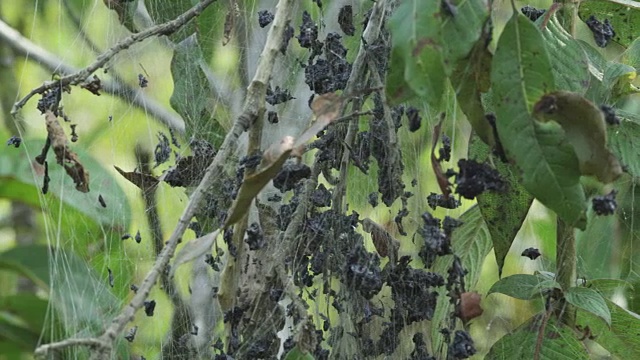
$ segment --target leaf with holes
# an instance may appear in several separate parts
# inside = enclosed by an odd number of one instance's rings
[[[537,26],[523,16],[515,14],[507,24],[499,40],[493,61],[492,76],[493,97],[497,119],[496,123],[499,136],[508,157],[514,159],[522,177],[522,183],[527,190],[541,202],[554,211],[569,224],[584,229],[586,222],[586,201],[584,192],[580,184],[580,171],[577,157],[562,128],[553,122],[542,124],[532,119],[531,112],[535,103],[545,94],[555,90],[554,78],[550,59],[545,47],[545,40]]]
[[[498,267],[499,275],[501,277],[505,259],[513,242],[525,219],[534,199],[518,180],[514,166],[494,158],[493,163],[507,185],[505,191],[488,191],[480,194],[477,198],[479,208],[490,232]],[[469,158],[485,163],[490,157],[491,149],[475,136],[470,139],[469,148]]]
[[[605,300],[606,305],[611,315],[611,326],[603,322],[601,318],[589,312],[578,310],[575,323],[583,328],[589,328],[591,335],[595,337],[595,341],[617,358],[624,359],[629,359],[640,358],[640,334],[637,329],[640,329],[640,315],[633,313],[622,308],[609,300]]]
[[[626,47],[630,45],[640,34],[640,2],[628,0],[608,0],[604,1],[598,0],[580,1],[578,16],[585,22],[592,16],[603,23],[607,19],[611,24],[615,32],[614,41]]]

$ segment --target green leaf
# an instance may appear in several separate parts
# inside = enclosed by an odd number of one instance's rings
[[[579,6],[579,17],[586,22],[589,17],[593,15],[598,20],[602,22],[607,18],[611,24],[615,32],[614,41],[626,47],[630,45],[640,34],[640,3],[635,1],[623,0],[608,0],[604,1],[598,0],[591,0],[587,1],[582,1]]]
[[[466,290],[471,291],[475,289],[479,279],[482,266],[486,257],[491,250],[491,236],[477,206],[474,206],[465,212],[459,219],[464,224],[454,230],[451,240],[453,253],[458,256],[468,273],[465,277]],[[446,358],[447,347],[440,329],[448,326],[449,315],[453,308],[443,291],[438,298],[431,328],[432,347],[437,358],[439,353],[442,358]],[[453,262],[453,256],[442,256],[435,260],[432,271],[445,275]]]
[[[577,93],[562,91],[557,91],[546,95],[535,105],[534,115],[538,120],[545,121],[551,120],[556,122],[562,127],[578,158],[582,175],[590,175],[594,176],[603,183],[610,183],[619,177],[623,171],[616,157],[607,149],[607,130],[603,112],[594,104]]]
[[[446,77],[442,61],[441,49],[438,43],[438,34],[441,22],[440,17],[440,2],[435,0],[409,0],[403,2],[396,10],[388,22],[392,37],[391,61],[387,81],[387,98],[396,103],[408,100],[414,97],[419,97],[430,105],[435,107],[439,105],[445,89]]]
[[[594,289],[606,297],[612,296],[615,292],[621,289],[624,290],[633,290],[633,285],[625,280],[617,279],[604,279],[595,279],[587,280],[586,287]]]
[[[458,2],[455,16],[446,15],[440,9],[440,17],[444,18],[440,31],[440,42],[442,45],[442,55],[446,71],[450,75],[458,61],[467,58],[473,48],[482,35],[485,23],[489,18],[489,3],[485,0],[469,0]]]
[[[596,290],[584,287],[572,287],[565,291],[564,296],[569,303],[583,310],[591,313],[601,318],[609,325],[611,325],[611,314],[606,305],[605,300],[601,294],[596,291]]]
[[[555,15],[552,15],[542,31],[550,57],[556,86],[560,89],[571,91],[583,94],[587,91],[591,79],[589,71],[589,61],[581,46],[562,26]],[[538,21],[541,25],[544,24],[545,17],[541,17]]]
[[[636,69],[636,71],[640,70],[640,38],[636,38],[623,53],[621,58],[623,63],[627,65],[631,66]]]
[[[38,335],[43,330],[45,323],[45,318],[47,314],[48,305],[48,301],[40,298],[32,294],[18,294],[0,298],[0,311],[5,312],[17,317],[27,326],[24,326]]]
[[[616,111],[621,121],[620,125],[609,129],[608,134],[609,147],[625,168],[627,172],[636,178],[640,178],[640,122],[632,121],[630,116],[622,111]],[[632,116],[638,116],[634,114]]]
[[[8,341],[13,343],[26,350],[33,350],[38,345],[39,335],[39,331],[34,331],[31,329],[25,327],[14,319],[2,312],[0,312],[0,342]]]
[[[505,191],[487,191],[477,197],[478,206],[490,232],[500,276],[501,276],[505,258],[511,246],[527,215],[533,201],[533,196],[519,183],[514,167],[508,163],[504,163],[499,159],[494,159],[493,163],[507,185]],[[476,137],[472,137],[469,144],[469,157],[483,163],[491,157],[491,149]]]
[[[536,358],[542,360],[568,360],[589,359],[586,349],[580,342],[571,328],[558,324],[553,316],[549,317],[544,328],[544,333],[540,344],[539,356],[535,357],[539,334],[544,323],[543,318],[546,314],[543,313],[536,316],[526,322],[513,332],[504,336],[494,344],[485,359],[489,360],[532,359]]]
[[[499,293],[522,300],[530,300],[542,297],[541,291],[545,289],[553,288],[557,287],[555,281],[549,280],[542,280],[539,276],[527,274],[516,274],[501,279],[494,284],[486,294]]]
[[[568,223],[583,229],[586,224],[585,218],[586,202],[583,190],[579,182],[580,172],[577,159],[573,148],[566,139],[562,127],[553,123],[542,124],[533,120],[530,114],[534,104],[546,93],[551,92],[555,87],[551,64],[545,45],[545,41],[540,31],[533,23],[523,16],[515,14],[507,24],[499,40],[493,63],[492,76],[493,97],[497,118],[497,128],[500,139],[508,156],[514,159],[522,174],[522,183],[527,190],[546,206],[553,210]]]
[[[38,286],[47,291],[50,284],[49,263],[49,250],[44,246],[17,246],[0,253],[0,270],[7,270],[14,271],[25,276],[31,280]]]
[[[611,327],[606,324],[597,316],[585,311],[578,311],[576,319],[576,323],[583,328],[589,327],[591,334],[595,337],[595,341],[608,351],[613,355],[621,359],[629,359],[640,358],[640,315],[625,310],[609,300],[605,300],[611,315]]]
[[[486,93],[490,87],[490,75],[491,71],[492,55],[487,48],[486,45],[491,35],[490,29],[485,29],[481,38],[477,41],[468,58],[459,61],[450,78],[452,85],[455,90],[458,104],[472,126],[476,134],[487,144],[494,146],[495,141],[493,128],[485,116],[486,112],[482,102],[482,93]]]
[[[288,352],[285,357],[284,360],[313,360],[315,359],[311,353],[301,351],[298,346],[296,346]]]
[[[205,139],[211,143],[215,148],[219,148],[223,141],[225,132],[219,122],[213,118],[212,88],[207,76],[208,67],[196,36],[190,36],[180,42],[175,46],[174,53],[171,63],[171,71],[174,82],[174,88],[170,100],[171,106],[184,120],[189,137],[194,136],[200,139],[203,135],[201,131],[205,126],[209,129]]]

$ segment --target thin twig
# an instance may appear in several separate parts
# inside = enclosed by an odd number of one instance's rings
[[[69,347],[76,346],[99,347],[103,347],[106,345],[101,340],[93,338],[74,338],[68,339],[58,342],[39,346],[35,351],[34,356],[37,358],[41,357],[46,358],[49,353],[55,351],[59,351]]]
[[[121,81],[115,78],[115,81],[105,80],[101,82],[101,90],[108,94],[116,96],[121,98],[135,106],[143,110],[167,126],[174,129],[180,133],[184,133],[184,124],[181,118],[173,114],[156,101],[146,95],[143,91],[136,89]],[[0,21],[0,41],[3,41],[15,51],[16,53],[33,60],[52,73],[55,72],[65,75],[79,73],[81,70],[67,64],[55,55],[45,50],[21,35],[20,33],[1,20]]]
[[[184,25],[192,19],[199,15],[202,11],[216,0],[203,0],[193,7],[173,20],[151,27],[141,32],[132,35],[122,40],[101,55],[97,57],[93,63],[77,72],[63,77],[59,80],[46,82],[34,89],[22,99],[15,104],[12,110],[14,116],[31,98],[37,94],[41,94],[58,86],[64,87],[68,85],[77,85],[85,81],[89,76],[102,67],[123,50],[135,44],[153,36],[165,35],[169,35],[180,29]]]

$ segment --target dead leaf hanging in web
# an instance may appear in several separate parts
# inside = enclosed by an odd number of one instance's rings
[[[126,172],[117,166],[113,167],[126,179],[141,189],[141,190],[146,191],[158,185],[159,181],[157,178],[151,175],[138,172]]]
[[[49,143],[55,154],[56,158],[58,164],[63,166],[65,170],[75,183],[75,188],[79,191],[84,193],[89,192],[89,173],[80,162],[76,153],[69,149],[66,135],[57,118],[52,111],[47,110],[45,114],[45,119]]]
[[[450,186],[448,179],[442,170],[440,162],[435,154],[435,150],[440,138],[440,134],[441,128],[444,118],[444,113],[443,113],[440,120],[436,126],[434,127],[432,139],[431,160],[432,167],[436,176],[437,181],[442,193],[447,200],[450,195],[451,191],[449,186]]]
[[[210,252],[215,240],[220,232],[220,228],[218,230],[188,242],[177,254],[170,270],[170,278],[173,277],[176,271],[179,266],[194,260]]]
[[[342,101],[341,97],[333,93],[328,93],[315,98],[312,104],[312,109],[317,120],[304,132],[296,139],[290,136],[286,136],[277,144],[273,144],[270,148],[265,151],[262,163],[258,171],[245,179],[240,187],[236,198],[229,212],[225,223],[224,228],[231,226],[241,219],[246,212],[252,201],[263,188],[278,174],[286,160],[292,155],[301,156],[305,144],[328,125],[337,118],[341,111]]]

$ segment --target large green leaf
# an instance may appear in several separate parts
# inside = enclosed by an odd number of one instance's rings
[[[515,14],[507,24],[500,38],[494,57],[492,73],[493,97],[496,109],[498,134],[508,156],[514,159],[522,174],[522,182],[525,188],[542,203],[554,211],[568,223],[580,228],[585,228],[586,198],[579,182],[580,172],[576,155],[570,143],[566,140],[564,132],[556,122],[540,123],[532,119],[531,112],[534,104],[545,94],[555,89],[553,72],[550,59],[545,47],[545,41],[539,29],[523,15]]]
[[[404,2],[398,7],[389,21],[389,26],[392,36],[391,62],[387,79],[387,96],[390,101],[398,102],[405,101],[417,96],[430,105],[437,108],[444,92],[446,76],[442,61],[441,49],[438,43],[438,34],[441,25],[440,8],[440,2],[435,0],[409,0]]]
[[[530,207],[533,201],[533,197],[519,182],[513,166],[496,158],[492,161],[507,185],[505,191],[487,191],[478,196],[477,200],[480,210],[490,232],[500,276],[501,276],[505,258],[528,213]],[[491,149],[476,137],[471,137],[469,147],[469,157],[483,163],[491,157]]]
[[[593,314],[599,317],[609,325],[611,325],[611,314],[602,295],[594,289],[583,287],[572,287],[565,291],[564,295],[567,302],[583,310]]]
[[[589,327],[591,335],[595,336],[595,340],[613,355],[621,359],[631,359],[640,358],[640,315],[628,311],[622,308],[607,299],[606,304],[611,314],[611,328],[597,316],[585,311],[578,311],[576,319],[576,323],[583,328]]]
[[[542,291],[546,289],[557,288],[558,284],[552,280],[545,280],[541,275],[520,274],[516,274],[501,279],[492,286],[488,292],[487,295],[494,293],[499,293],[522,300],[529,300],[542,298]]]
[[[536,358],[542,360],[568,360],[589,359],[585,347],[581,344],[573,330],[558,323],[553,316],[549,317],[548,321],[544,322],[542,318],[546,315],[544,313],[536,316],[528,321],[513,332],[504,336],[494,344],[485,359],[490,360],[532,359]],[[538,342],[540,330],[545,323],[544,332],[540,345]],[[535,358],[536,348],[539,344],[539,356]]]
[[[490,234],[480,212],[478,207],[474,206],[465,212],[459,219],[464,224],[453,231],[451,242],[453,253],[459,257],[463,266],[469,272],[465,277],[466,290],[471,291],[475,289],[479,279],[482,265],[492,246]],[[449,314],[454,310],[443,290],[438,299],[431,327],[432,346],[435,355],[439,354],[446,359],[446,348],[443,336],[439,330],[448,326]],[[446,274],[453,262],[453,256],[445,256],[436,258],[432,270],[437,273]]]
[[[171,105],[182,117],[185,122],[188,135],[200,138],[204,137],[217,148],[221,145],[224,138],[224,131],[218,122],[212,117],[213,106],[212,97],[213,91],[205,70],[208,67],[196,36],[190,36],[178,43],[175,47],[171,65],[171,71],[174,81],[174,88],[170,100]],[[201,132],[205,126],[208,130],[206,136]]]
[[[446,71],[449,75],[455,67],[458,61],[467,57],[476,43],[482,35],[485,23],[489,17],[489,3],[485,0],[468,0],[458,2],[456,10],[455,16],[444,13],[440,9],[440,17],[444,19],[440,31],[440,41],[442,45],[442,54]]]
[[[562,26],[554,14],[546,24],[542,31],[550,57],[556,86],[560,89],[584,94],[589,87],[590,79],[589,66],[589,62],[587,57],[581,46]],[[545,17],[541,17],[538,21],[541,24],[545,24]]]
[[[636,75],[635,67],[614,61],[607,61],[599,51],[583,41],[578,42],[589,59],[589,71],[591,75],[590,85],[585,97],[598,104],[615,104],[622,96],[637,92],[637,90],[631,83]]]
[[[640,34],[640,2],[628,0],[589,0],[587,1],[582,1],[579,6],[579,15],[582,20],[586,22],[589,17],[593,15],[598,20],[604,22],[605,18],[609,20],[615,32],[614,41],[626,47],[630,45]]]

